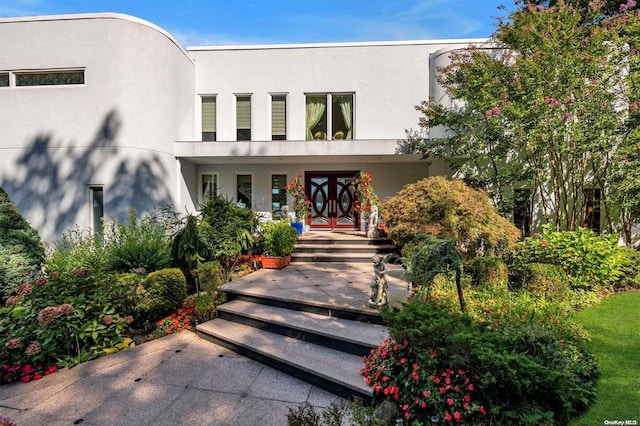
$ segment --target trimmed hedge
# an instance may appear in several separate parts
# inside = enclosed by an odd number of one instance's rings
[[[508,270],[506,265],[502,258],[494,257],[479,257],[469,261],[468,268],[472,285],[477,286],[489,287],[493,289],[506,290],[508,286]]]

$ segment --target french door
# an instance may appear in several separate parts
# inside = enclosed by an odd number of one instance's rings
[[[329,172],[305,172],[305,185],[308,197],[311,201],[311,214],[307,222],[312,229],[325,229],[330,230],[334,229],[355,230],[358,226],[358,216],[354,209],[353,180],[359,171],[333,171]]]

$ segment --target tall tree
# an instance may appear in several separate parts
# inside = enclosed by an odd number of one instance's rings
[[[513,210],[513,187],[520,185],[531,189],[535,203],[541,207],[543,221],[554,223],[557,229],[572,229],[585,225],[585,190],[600,189],[603,202],[602,219],[611,231],[615,225],[607,199],[607,181],[616,160],[616,154],[629,124],[627,110],[629,85],[625,78],[629,73],[629,51],[618,25],[611,25],[608,18],[598,19],[605,14],[599,2],[591,2],[587,10],[589,25],[574,6],[558,0],[554,6],[545,7],[531,3],[523,4],[505,19],[499,19],[497,31],[489,44],[456,51],[451,56],[451,65],[440,69],[439,82],[446,88],[451,101],[447,106],[429,99],[415,108],[423,113],[419,125],[427,130],[442,126],[447,129],[442,138],[419,137],[410,144],[419,152],[444,158],[453,170],[489,192],[502,213],[507,214]],[[636,5],[629,0],[629,6],[615,18],[632,14]]]

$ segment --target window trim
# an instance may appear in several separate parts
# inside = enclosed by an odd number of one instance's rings
[[[242,93],[234,94],[235,98],[235,121],[236,137],[236,141],[251,141],[253,137],[253,94]],[[249,129],[240,129],[238,125],[238,102],[239,98],[249,98]],[[242,139],[238,138],[238,130],[249,130],[249,139]]]
[[[355,140],[355,120],[356,110],[355,106],[356,102],[356,95],[355,91],[350,92],[346,91],[337,91],[333,92],[304,92],[304,101],[305,111],[306,113],[307,97],[310,96],[325,97],[326,106],[325,113],[327,117],[326,120],[326,124],[327,132],[326,139],[311,139],[314,140],[325,140],[329,141],[334,140]],[[352,118],[351,129],[351,139],[333,139],[333,122],[332,118],[333,114],[333,96],[343,96],[345,95],[350,95],[352,102],[352,109],[351,114]],[[305,121],[305,130],[306,128],[306,119]]]
[[[200,114],[201,120],[200,124],[201,134],[201,140],[204,142],[213,142],[217,141],[217,132],[218,122],[217,118],[218,110],[218,94],[200,94]],[[204,127],[204,98],[214,98],[214,108],[213,125],[214,123],[213,140],[208,140],[210,139],[205,140],[204,135],[205,132]]]
[[[22,89],[25,88],[43,88],[52,87],[56,88],[67,87],[85,87],[87,83],[87,75],[86,68],[47,68],[43,69],[27,69],[13,70],[9,71],[10,77],[9,87]],[[37,74],[51,74],[72,73],[75,72],[81,72],[83,83],[59,84],[29,85],[18,85],[18,77],[22,75]]]
[[[254,200],[255,194],[255,184],[254,173],[249,171],[246,172],[238,171],[234,173],[234,199],[237,205],[241,202],[238,199],[238,176],[247,176],[247,175],[251,177],[251,196],[250,205],[244,207],[253,209]]]
[[[205,203],[203,191],[204,189],[203,181],[203,177],[207,175],[212,176],[213,184],[216,185],[214,190],[214,194],[216,197],[219,193],[219,189],[220,185],[219,180],[219,172],[199,172],[198,175],[198,194],[197,198],[198,204],[198,210],[200,210],[201,206]]]
[[[269,103],[270,127],[269,131],[271,136],[271,141],[280,140],[287,140],[289,132],[288,107],[288,93],[283,93],[276,92],[268,94],[270,95],[271,102]],[[274,97],[279,97],[284,98],[284,135],[275,135],[273,125],[273,109]],[[284,136],[284,139],[277,138],[273,138],[277,136]]]

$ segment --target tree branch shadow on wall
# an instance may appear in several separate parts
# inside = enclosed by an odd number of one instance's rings
[[[90,216],[89,185],[104,185],[105,216],[125,220],[130,208],[135,208],[140,214],[150,212],[153,208],[172,204],[171,193],[166,181],[171,174],[158,154],[150,151],[119,147],[117,143],[122,122],[116,110],[111,110],[103,119],[93,139],[87,145],[67,144],[56,144],[52,133],[38,135],[17,159],[13,168],[0,177],[0,184],[16,204],[22,213],[41,234],[43,240],[48,241],[59,238],[63,232],[77,224],[87,223]],[[135,145],[135,141],[127,141],[126,146]]]

